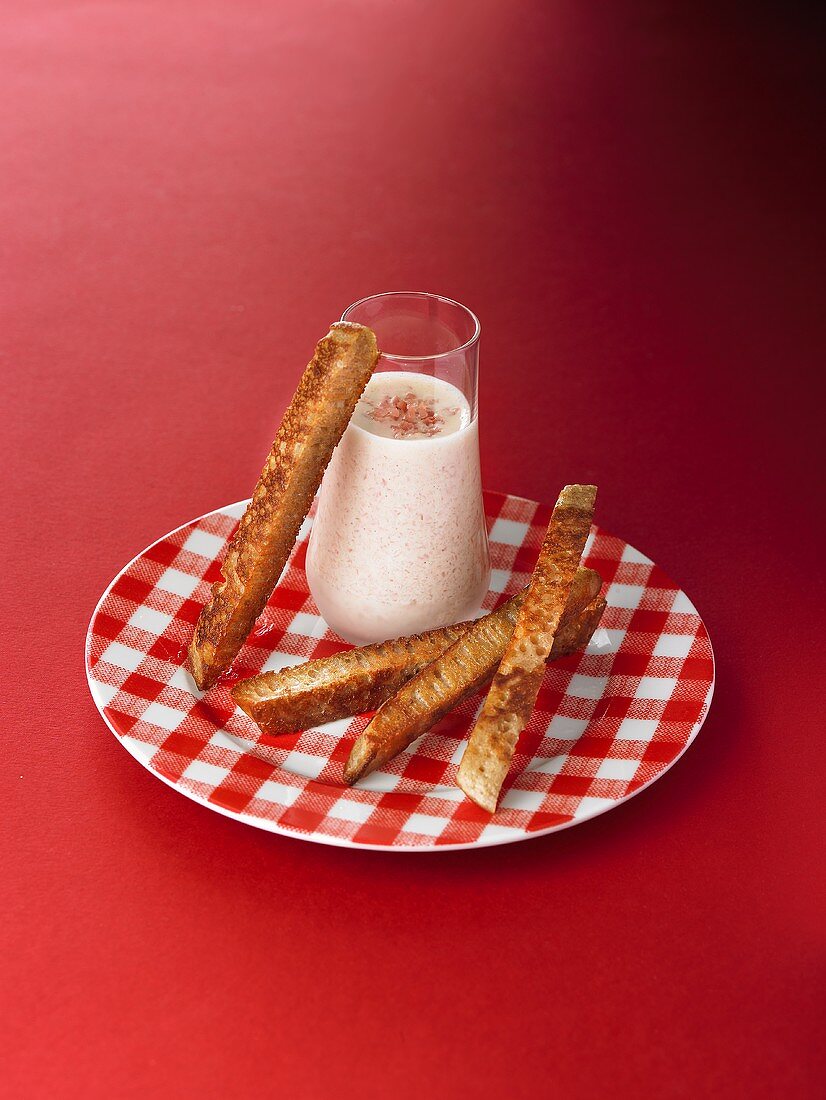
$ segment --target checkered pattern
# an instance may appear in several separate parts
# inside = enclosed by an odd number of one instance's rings
[[[455,784],[456,770],[482,695],[467,701],[408,751],[352,789],[342,785],[342,767],[368,715],[287,736],[267,738],[234,706],[227,688],[236,679],[348,648],[327,629],[308,591],[304,568],[309,518],[275,594],[233,668],[208,695],[200,694],[183,666],[186,647],[226,543],[244,509],[243,503],[210,514],[162,538],[126,567],[107,590],[92,619],[87,640],[87,671],[94,699],[116,736],[147,768],[194,799],[261,828],[326,843],[401,849],[443,848],[502,843],[568,826],[610,808],[650,783],[683,753],[701,726],[711,698],[715,671],[707,631],[688,598],[648,559],[621,540],[593,528],[584,561],[604,577],[606,643],[549,665],[531,722],[521,736],[499,810],[492,818],[464,797]],[[492,577],[485,608],[492,608],[529,581],[551,510],[519,497],[485,494],[491,541]]]

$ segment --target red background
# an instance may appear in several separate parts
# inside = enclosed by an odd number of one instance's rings
[[[5,1094],[24,1097],[253,1096],[815,1096],[824,971],[822,728],[816,709],[825,671],[816,613],[823,594],[818,462],[822,447],[823,289],[823,115],[816,91],[824,37],[813,6],[633,2],[173,2],[4,4],[0,63],[3,391],[12,398],[0,439],[4,485],[3,880]],[[599,483],[599,524],[636,544],[682,584],[707,621],[718,659],[718,691],[700,739],[663,780],[615,812],[560,834],[494,850],[415,857],[330,849],[258,832],[193,805],[140,769],[102,725],[84,683],[83,642],[89,615],[108,580],[136,551],[181,522],[247,494],[313,343],[352,299],[387,288],[432,289],[467,302],[482,318],[481,426],[484,484],[550,502],[566,479]]]

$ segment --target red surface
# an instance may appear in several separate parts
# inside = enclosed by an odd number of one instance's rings
[[[23,1097],[544,1095],[815,1096],[824,955],[822,728],[817,712],[824,667],[820,637],[822,514],[816,511],[822,431],[822,102],[817,98],[822,34],[812,6],[651,3],[165,3],[6,4],[0,33],[2,370],[4,503],[3,878],[4,1093]],[[257,832],[195,806],[137,767],[100,722],[84,683],[82,652],[87,619],[107,581],[137,550],[182,521],[247,494],[299,371],[325,325],[356,297],[394,286],[433,289],[465,301],[482,317],[482,447],[485,484],[547,501],[570,478],[600,483],[599,522],[638,545],[682,584],[708,623],[718,659],[718,693],[699,741],[660,783],[616,811],[567,832],[504,849],[417,857],[333,850]]]

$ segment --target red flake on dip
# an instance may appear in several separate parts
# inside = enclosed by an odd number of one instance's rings
[[[444,423],[444,418],[435,411],[434,405],[411,391],[400,397],[396,395],[385,395],[378,404],[374,404],[370,412],[366,414],[368,418],[380,423],[385,422],[390,424],[395,438],[417,434],[430,437],[439,433]]]

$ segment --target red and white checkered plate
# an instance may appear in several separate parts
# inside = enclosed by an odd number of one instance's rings
[[[707,631],[691,602],[654,563],[624,542],[593,527],[584,562],[601,573],[607,604],[600,633],[585,652],[549,664],[530,725],[522,734],[498,811],[492,817],[470,802],[455,785],[456,769],[482,696],[471,699],[385,768],[350,788],[342,784],[342,767],[368,715],[285,736],[266,738],[233,703],[227,688],[238,678],[327,655],[348,647],[327,629],[308,591],[304,568],[309,517],[271,601],[229,674],[208,694],[198,692],[182,660],[209,585],[219,577],[219,561],[246,503],[241,501],[182,526],[143,551],[112,582],[94,612],[87,636],[86,664],[91,693],[106,722],[124,746],[147,769],[191,799],[221,813],[266,830],[326,844],[405,851],[439,850],[493,845],[526,839],[582,822],[621,803],[661,776],[687,750],[706,716],[714,685],[713,655]],[[489,610],[528,582],[550,515],[550,508],[516,497],[486,492],[492,559],[491,589],[484,603]]]

